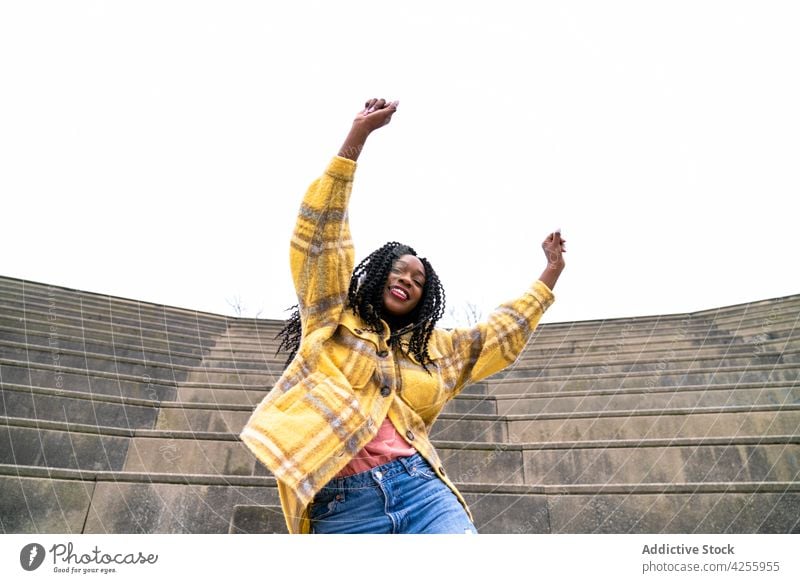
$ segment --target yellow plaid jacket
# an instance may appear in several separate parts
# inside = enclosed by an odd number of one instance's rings
[[[468,385],[503,369],[516,360],[543,314],[555,299],[549,287],[537,280],[522,296],[497,308],[485,321],[472,328],[448,330],[437,329],[429,340],[428,353],[432,363],[427,374],[411,355],[388,347],[389,329],[385,323],[382,333],[371,332],[345,303],[354,263],[354,252],[349,227],[347,210],[356,162],[335,156],[322,176],[312,183],[303,199],[290,247],[290,264],[299,302],[303,333],[298,353],[269,394],[256,407],[239,438],[276,477],[282,507],[290,534],[311,532],[306,509],[316,493],[373,438],[387,415],[401,435],[427,460],[470,513],[465,500],[447,476],[429,436],[430,428],[446,403]]]

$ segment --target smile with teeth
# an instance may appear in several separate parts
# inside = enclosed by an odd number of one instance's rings
[[[403,301],[407,301],[409,299],[409,295],[407,291],[397,286],[393,286],[389,288],[390,293],[399,299]]]

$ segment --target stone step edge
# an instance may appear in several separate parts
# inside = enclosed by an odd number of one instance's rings
[[[564,339],[558,342],[557,347],[567,342],[582,342],[588,340],[594,341],[599,338],[603,341],[594,343],[595,347],[604,345],[613,346],[617,346],[616,342],[611,342],[619,338],[619,334],[611,332],[607,335],[598,336],[594,334],[585,338],[578,338]],[[241,339],[233,338],[234,342],[241,344],[265,347],[269,345],[269,349],[276,348],[278,343],[274,338],[270,338],[265,341],[257,340],[252,340],[246,337]],[[545,349],[545,342],[550,348],[556,341],[556,339],[549,340],[543,339],[539,339],[536,331],[531,338],[531,345],[535,345],[538,341],[540,349]],[[674,341],[674,333],[667,334],[659,334],[655,336],[657,343],[664,343],[670,341]],[[155,341],[170,345],[177,344],[187,344],[191,346],[198,346],[181,340],[164,340],[151,338],[150,341]],[[123,332],[119,332],[114,336],[125,337],[133,337],[138,341],[137,348],[141,348],[141,337]],[[218,339],[227,335],[230,341],[230,329],[224,330],[214,331],[212,335],[215,335]],[[60,334],[59,337],[74,340],[83,340],[83,335],[79,336],[77,334]],[[70,324],[59,324],[60,328],[64,329],[83,330],[84,327]],[[53,324],[48,320],[30,320],[48,327]],[[642,335],[648,338],[654,338],[653,333],[628,336],[632,339]],[[19,332],[19,328],[13,328],[2,326],[0,330]],[[721,335],[726,338],[741,338],[741,336],[726,333]],[[713,343],[708,345],[710,347],[716,347],[727,346],[730,344]],[[781,328],[780,330],[792,330],[796,327],[793,325],[790,327]],[[783,341],[787,341],[787,339],[776,339],[769,342]],[[547,324],[541,324],[539,329],[546,328]],[[46,335],[42,332],[33,332],[37,335]],[[774,325],[769,331],[778,330]],[[663,340],[657,338],[662,336],[665,336]],[[160,329],[158,333],[163,333]],[[191,334],[191,336],[196,336],[196,334]],[[101,330],[94,331],[105,332]],[[703,330],[707,328],[699,328]],[[587,332],[591,333],[591,329]]]
[[[0,345],[15,348],[30,346],[39,351],[56,351],[60,353],[139,364],[155,367],[199,369],[214,372],[248,371],[248,373],[259,372],[249,368],[242,369],[219,367],[208,368],[196,365],[171,365],[158,361],[147,363],[144,360],[132,357],[114,357],[105,353],[87,352],[81,350],[62,348],[58,346],[10,341],[0,341]],[[527,356],[524,351],[515,363],[505,371],[520,371],[530,368],[538,369],[547,364],[552,364],[554,368],[596,366],[607,363],[580,362],[581,360],[564,360],[567,355]],[[617,359],[609,366],[645,364],[653,363],[658,355],[663,359],[664,350],[659,349],[635,351],[626,351],[621,354],[626,356],[637,355],[636,359]],[[728,357],[727,353],[722,356],[702,356],[702,351],[730,347],[730,344],[707,345],[699,349],[691,348],[671,350],[676,353],[689,352],[695,356],[678,356],[669,360],[671,362],[710,360]],[[225,360],[220,357],[213,357],[205,352],[220,348],[219,346],[204,347],[202,355],[163,349],[147,349],[147,352],[187,358],[194,358],[201,362],[206,359],[215,360]],[[760,343],[759,347],[766,350],[758,355],[770,355],[799,354],[800,350],[789,351],[783,350],[779,352],[768,350],[789,343],[790,339],[776,339]],[[263,358],[264,351],[248,351],[262,354],[262,359],[238,359],[242,363],[258,363],[268,367],[271,363]],[[115,347],[121,350],[142,350],[141,345],[115,343]],[[283,357],[272,355],[269,360],[275,359],[275,367],[284,370]],[[604,351],[591,354],[590,358],[608,356]],[[18,330],[0,326],[0,331],[18,332]],[[730,358],[740,358],[747,355],[733,353]],[[654,359],[640,359],[643,354]],[[68,337],[81,342],[83,339]],[[68,338],[60,334],[59,339]],[[749,346],[746,344],[737,344],[737,346]]]
[[[171,347],[176,346],[180,347],[187,346],[209,350],[216,347],[218,339],[224,334],[216,334],[214,338],[211,337],[203,339],[206,343],[200,342],[189,343],[182,340],[172,339],[169,340],[148,338],[147,342],[156,342]],[[114,334],[115,345],[118,339],[121,346],[130,347],[142,348],[142,336],[131,333],[121,332]],[[67,338],[73,341],[96,340],[76,334],[66,334],[62,333],[65,328],[76,330],[83,330],[78,326],[59,324],[59,331],[56,338]],[[0,326],[0,330],[19,333],[21,329],[5,326]],[[43,336],[48,336],[47,332],[41,331],[34,331],[33,334]],[[173,350],[173,352],[196,357],[196,354]],[[169,352],[165,349],[157,348],[158,351]]]
[[[201,314],[208,317],[222,320],[237,318],[189,308],[184,308],[106,294],[18,278],[10,276],[0,276],[0,289],[10,289],[5,282],[15,282],[45,290],[53,288],[69,292],[91,296],[100,301],[117,300],[121,304],[127,304],[131,306],[138,306],[142,305],[157,309],[165,309],[186,314]],[[676,319],[689,316],[705,317],[738,309],[744,309],[755,304],[782,303],[800,298],[800,293],[791,295],[768,298],[694,311],[660,315],[656,314],[624,317],[607,319],[598,319],[562,322],[555,322],[551,324],[567,325],[574,324],[587,324],[601,322],[643,320],[647,318],[652,319]],[[253,318],[242,318],[241,321],[254,320],[259,321]],[[267,322],[271,319],[263,319]]]
[[[109,354],[56,347],[55,351],[60,355],[67,355],[94,359],[98,360],[146,366],[153,369],[164,368],[170,370],[227,374],[273,374],[271,373],[249,368],[205,367],[199,363],[195,365],[169,364],[157,361],[147,362],[137,358],[125,356],[116,356]],[[589,363],[553,361],[552,357],[548,359],[549,366],[544,368],[593,367],[605,365],[613,366],[659,364],[648,360],[616,360],[612,363]],[[698,357],[696,351],[694,356],[682,356],[671,358],[667,361],[671,363],[713,361],[729,358],[744,358],[748,355],[737,354],[708,357]],[[538,371],[542,366],[536,366],[523,356],[516,362],[517,366],[507,368],[504,372],[523,371],[530,367]],[[22,342],[10,341],[0,341],[0,347],[20,348],[25,349],[31,345]],[[768,356],[800,355],[800,350],[791,350],[778,353],[767,352],[758,354]],[[55,348],[44,346],[34,346],[33,349],[40,352],[53,352]],[[284,366],[275,364],[275,368],[283,372]],[[263,361],[264,368],[270,368],[270,363]],[[200,357],[200,363],[209,356]],[[664,372],[662,371],[636,371],[640,372]],[[518,366],[522,360],[526,366]]]
[[[145,382],[155,386],[168,387],[206,388],[213,389],[220,388],[248,390],[263,387],[267,384],[271,384],[277,381],[281,374],[276,375],[274,380],[252,385],[240,383],[213,383],[178,381],[174,381],[149,377],[145,381],[145,375],[134,375],[127,373],[122,373],[64,366],[45,363],[36,363],[14,359],[0,358],[0,365],[25,367],[31,370],[52,371],[64,374],[74,374],[84,376],[88,373],[93,378],[108,378],[120,381]],[[206,369],[191,367],[184,367],[191,371],[201,371]],[[173,369],[178,368],[178,364],[168,368]]]
[[[283,327],[284,321],[271,319],[260,320],[261,324],[254,325],[250,322],[240,320],[235,316],[218,315],[214,320],[204,317],[205,322],[193,315],[172,322],[176,329],[184,328],[195,331],[199,329],[190,323],[193,319],[204,330],[215,333],[220,332],[219,328],[224,324],[226,329],[233,333],[242,332],[249,334],[262,332],[266,334],[276,333]],[[64,318],[85,320],[88,316],[100,316],[102,319],[88,318],[92,322],[105,322],[110,323],[109,316],[124,319],[135,319],[155,329],[164,322],[159,314],[140,315],[137,311],[125,309],[120,310],[116,313],[109,313],[107,305],[103,307],[94,306],[82,309],[79,303],[66,302],[59,307]],[[601,330],[604,326],[619,326],[621,322],[591,320],[592,324],[582,321],[563,323],[542,323],[540,327],[560,329],[566,325],[577,332],[591,332],[593,328],[601,327],[600,336],[620,333],[614,330]],[[25,304],[26,308],[7,306],[9,310],[46,318],[50,313],[47,298],[37,298]],[[714,328],[719,324],[727,324],[704,316],[694,316],[687,314],[682,319],[696,320],[688,324],[687,329],[691,331]],[[765,318],[763,312],[762,313],[741,314],[738,326],[745,329]],[[668,325],[675,322],[675,318],[649,317],[653,320],[632,318],[628,323],[635,322],[639,324],[662,323]],[[793,321],[791,309],[779,317],[773,318],[771,324]],[[0,287],[0,299],[6,298],[16,303],[22,303],[21,294],[3,294]],[[646,332],[638,331],[629,335],[633,337],[648,335]],[[733,333],[729,330],[717,329],[721,332]],[[727,318],[734,318],[733,314]]]
[[[4,315],[12,318],[17,317],[33,323],[39,323],[68,322],[60,325],[78,327],[88,324],[109,325],[154,331],[164,333],[169,330],[170,334],[196,336],[200,333],[208,335],[224,334],[228,329],[228,325],[224,320],[214,323],[207,321],[199,320],[196,325],[192,325],[189,320],[171,321],[167,324],[152,317],[139,317],[131,313],[117,314],[92,310],[81,311],[78,307],[60,307],[55,320],[50,318],[51,314],[45,303],[32,301],[32,306],[29,310],[26,303],[22,306],[12,306],[7,304],[3,306]],[[138,321],[138,325],[129,322]]]
[[[437,419],[473,421],[504,421],[508,422],[525,421],[532,422],[554,420],[593,419],[676,416],[712,414],[762,413],[777,412],[800,411],[800,404],[780,404],[741,406],[687,407],[680,408],[609,410],[572,412],[501,415],[477,414],[442,413]],[[800,422],[797,428],[800,432]]]
[[[144,350],[149,353],[172,355],[184,358],[195,358],[199,360],[211,357],[206,353],[223,347],[218,346],[218,339],[215,339],[213,345],[206,346],[177,341],[159,341],[171,348],[161,348],[145,347]],[[114,346],[122,350],[143,350],[141,339],[131,334],[115,334]],[[88,339],[79,336],[60,334],[56,336],[57,341],[84,342]],[[176,345],[191,346],[195,348],[200,347],[203,353],[199,354],[172,349]],[[48,344],[35,344],[27,343],[27,345],[34,346],[38,349],[59,349],[59,347]],[[115,341],[121,336],[136,337],[139,343],[121,342]],[[19,333],[21,329],[4,326],[0,326],[0,332]],[[29,336],[37,336],[50,339],[49,335],[45,332],[29,332]],[[14,343],[14,341],[0,341],[0,345]],[[273,357],[273,358],[285,360],[285,357]],[[87,340],[97,342],[96,338]],[[767,341],[776,342],[781,339]],[[259,351],[253,349],[254,353]],[[265,351],[260,351],[262,355]]]
[[[612,362],[585,362],[582,357],[578,360],[570,360],[556,355],[548,356],[526,356],[524,351],[513,366],[504,370],[523,370],[527,368],[556,368],[573,367],[635,365],[657,363],[661,361],[676,362],[714,360],[753,357],[753,354],[734,353],[728,354],[728,350],[723,355],[704,355],[703,350],[714,349],[725,347],[730,348],[731,344],[727,345],[706,346],[699,348],[688,348],[665,350],[642,350],[638,352],[628,351],[621,353],[622,357],[616,359]],[[794,350],[778,350],[770,351],[767,347],[771,344],[787,344],[787,340],[773,340],[758,344],[760,351],[754,356],[779,355],[777,356],[800,354],[800,349]],[[608,357],[609,353],[599,352],[589,357]],[[666,353],[675,353],[676,356],[664,359]],[[754,345],[742,343],[734,346],[745,347]],[[778,348],[776,345],[768,348]]]
[[[457,413],[447,412],[439,414],[438,419],[472,421],[494,421],[501,422],[558,420],[647,417],[713,414],[758,413],[800,411],[800,403],[782,403],[780,404],[748,405],[697,407],[682,407],[639,409],[609,409],[568,412],[513,414],[503,415],[479,413]],[[175,401],[155,403],[151,401],[127,399],[123,404],[138,405],[153,408],[186,409],[197,409],[215,411],[253,411],[257,404],[252,405],[240,404],[222,408],[215,404],[201,403],[192,403],[187,407],[181,402]],[[84,392],[80,395],[88,395]]]
[[[504,442],[482,442],[446,440],[431,440],[435,447],[445,449],[503,451],[598,449],[610,449],[707,446],[766,445],[781,445],[800,444],[800,434],[791,435],[706,437],[660,438],[543,442],[508,443]],[[128,429],[53,421],[44,421],[0,416],[0,426],[29,428],[118,437],[164,439],[188,439],[194,441],[215,441],[240,442],[238,435],[228,432],[204,432],[140,429]]]
[[[648,344],[648,349],[616,351],[620,354],[660,353],[673,351],[677,352],[693,350],[697,352],[727,348],[733,346],[754,346],[755,342],[743,342],[709,343],[699,347],[694,347],[673,349],[668,346],[673,343],[664,341],[661,348]],[[262,361],[264,355],[273,351],[265,349],[266,345],[262,343],[253,343],[254,346],[259,346],[263,348],[232,348],[238,357],[242,356],[241,361]],[[570,355],[574,349],[562,355],[556,353],[549,355],[526,355],[530,351],[545,351],[553,349],[553,347],[548,348],[540,345],[539,341],[532,339],[527,345],[519,360],[530,359],[538,359],[559,358]],[[758,346],[764,346],[782,344],[800,341],[800,331],[797,336],[764,340],[758,342]],[[614,343],[608,343],[609,350],[600,350],[583,354],[593,355],[605,355],[612,352],[611,348],[618,346]],[[229,347],[217,345],[213,350],[228,350]],[[599,343],[592,343],[591,346],[598,347]],[[273,345],[277,348],[278,342]],[[250,355],[258,355],[260,358]],[[636,347],[642,344],[635,344]]]
[[[778,381],[765,385],[757,382],[747,383],[732,383],[725,385],[688,385],[676,387],[653,387],[571,391],[534,394],[524,394],[477,395],[461,393],[454,398],[460,401],[508,401],[570,398],[594,396],[641,395],[719,391],[741,389],[775,389],[800,387],[796,381]],[[257,404],[183,401],[162,401],[121,396],[32,386],[15,383],[3,383],[0,388],[11,391],[74,399],[144,407],[170,409],[201,409],[221,411],[252,411]]]
[[[544,351],[554,351],[566,348],[573,344],[579,347],[589,346],[601,349],[593,352],[597,354],[603,354],[616,348],[629,346],[638,347],[644,345],[649,346],[649,351],[658,351],[665,350],[676,342],[692,340],[686,337],[675,340],[673,333],[664,333],[656,336],[650,335],[644,335],[644,340],[619,344],[617,342],[618,335],[610,334],[606,337],[599,337],[592,335],[579,338],[543,338],[539,336],[532,336],[527,344],[529,349],[534,349]],[[237,338],[226,335],[224,340],[229,343],[214,347],[232,348],[235,352],[273,352],[279,346],[279,339],[263,339]],[[700,350],[720,348],[733,345],[744,346],[755,343],[748,340],[761,334],[745,334],[739,335],[718,334],[705,338]],[[759,340],[759,344],[782,342],[790,342],[800,337],[800,332],[794,334],[762,341]],[[778,333],[799,330],[794,323],[783,328],[770,328],[769,333]],[[634,351],[625,349],[617,352],[625,353]],[[730,340],[727,342],[717,342],[718,339]]]
[[[657,417],[687,415],[698,415],[748,413],[760,413],[800,411],[800,403],[780,403],[765,405],[740,405],[705,407],[674,407],[659,409],[603,409],[599,411],[579,411],[552,413],[531,413],[504,415],[494,415],[483,413],[442,413],[436,419],[443,419],[461,421],[495,421],[499,422],[528,421],[552,421],[558,419],[605,419],[619,417],[625,418],[638,417]],[[228,411],[236,410],[245,411],[252,411],[256,406],[239,405],[236,409],[213,409]],[[208,409],[208,407],[184,407],[188,409]],[[181,409],[180,405],[168,408]],[[86,427],[103,427],[101,426],[90,426]],[[41,423],[48,422],[42,419]]]
[[[20,283],[37,289],[41,293],[54,289],[87,296],[93,300],[106,302],[110,299],[117,300],[120,305],[131,307],[143,306],[154,310],[158,309],[190,314],[201,314],[214,318],[223,318],[227,316],[195,309],[173,306],[85,290],[8,276],[0,276],[0,291],[5,290],[18,293]],[[650,318],[675,318],[689,316],[711,316],[736,310],[761,309],[772,304],[785,304],[800,299],[800,293],[791,295],[763,298],[724,306],[720,306],[689,312],[680,312],[668,314],[654,314],[613,318],[599,318],[575,322],[600,322]],[[267,321],[275,319],[240,318],[244,321]],[[563,322],[569,324],[574,322]]]
[[[535,336],[543,333],[556,334],[565,338],[598,338],[603,339],[620,337],[633,338],[662,335],[668,330],[673,336],[682,329],[687,334],[708,331],[727,336],[742,336],[742,330],[751,330],[755,328],[764,328],[764,314],[742,314],[728,316],[729,322],[706,317],[688,316],[680,320],[664,319],[641,320],[633,319],[626,323],[634,325],[627,331],[620,321],[608,324],[601,322],[590,325],[582,321],[571,323],[559,323],[543,322],[539,324],[534,332]],[[786,312],[769,320],[769,328],[780,326],[790,326],[798,320],[794,310],[786,310]],[[679,324],[688,319],[684,326]]]
[[[536,382],[550,382],[584,380],[595,379],[599,381],[619,378],[663,376],[670,376],[694,374],[704,374],[709,373],[722,374],[740,371],[745,372],[757,372],[767,370],[800,370],[800,365],[793,363],[786,364],[770,364],[747,366],[724,367],[654,371],[641,371],[621,373],[605,373],[583,374],[557,375],[545,377],[518,377],[490,378],[480,382],[494,385],[505,384],[503,385]]]
[[[587,380],[595,379],[599,382],[616,379],[627,379],[633,377],[671,376],[708,373],[721,374],[736,372],[751,372],[783,370],[800,370],[796,363],[784,364],[724,367],[663,371],[641,371],[635,372],[557,375],[546,377],[532,377],[488,379],[480,382],[489,385],[511,385],[524,383]],[[33,363],[12,359],[0,358],[0,365],[23,366],[33,370],[58,371],[64,374],[77,374],[85,376],[88,371],[94,378],[112,378],[116,380],[142,382],[142,376],[105,371],[100,371],[42,363]],[[149,384],[168,387],[224,389],[255,390],[277,381],[281,374],[275,376],[275,380],[251,385],[240,383],[207,383],[196,381],[169,381],[158,379],[149,379]],[[208,370],[194,367],[186,367],[190,370]]]
[[[759,382],[731,383],[708,385],[695,385],[642,387],[607,389],[589,389],[565,391],[556,391],[536,393],[498,394],[487,395],[460,393],[456,398],[463,400],[483,401],[490,398],[498,401],[515,400],[528,400],[570,398],[580,397],[603,396],[648,395],[666,393],[684,393],[718,391],[741,389],[761,389],[800,388],[800,382],[792,380],[787,381],[774,381],[769,383]]]
[[[132,318],[137,319],[141,316],[146,322],[163,321],[165,308],[168,316],[175,322],[185,322],[200,321],[204,324],[210,326],[234,323],[239,327],[250,329],[265,329],[270,328],[279,329],[284,325],[284,320],[271,318],[256,318],[205,312],[204,311],[153,304],[143,301],[132,300],[137,305],[130,305],[125,303],[113,302],[111,308],[114,314],[122,318]],[[101,296],[101,299],[81,297],[86,303],[79,302],[76,298],[66,298],[62,296],[52,296],[40,293],[26,294],[26,305],[51,306],[55,300],[60,309],[70,312],[81,312],[85,314],[105,316],[109,314],[109,299],[115,296]],[[0,276],[0,302],[5,301],[22,304],[22,294],[20,290],[7,287]],[[36,308],[27,311],[44,311]],[[83,294],[92,292],[78,292]]]
[[[796,294],[788,299],[780,298],[773,300],[764,300],[761,306],[742,304],[738,306],[725,306],[702,311],[664,314],[656,314],[611,318],[598,318],[568,321],[544,322],[549,327],[564,331],[580,328],[624,328],[627,324],[666,325],[679,324],[704,323],[709,326],[728,326],[743,321],[752,322],[760,320],[771,320],[782,319],[800,309],[800,294]]]
[[[587,326],[585,330],[577,329],[577,336],[569,337],[569,341],[597,340],[615,340],[619,338],[619,331],[611,330],[598,332]],[[724,337],[742,337],[736,330],[732,331],[720,328],[712,322],[697,321],[689,325],[686,334],[707,331],[713,331]],[[42,310],[23,310],[19,308],[10,308],[8,312],[19,312],[25,314],[25,319],[33,323],[50,325],[49,312]],[[670,337],[675,336],[675,331],[660,330],[643,331],[627,334],[625,338],[632,339],[645,337],[649,338]],[[789,315],[770,322],[770,330],[777,329],[795,329],[797,317]],[[238,335],[237,331],[239,322],[230,321],[225,329],[202,329],[206,334],[213,335],[227,334],[235,340]],[[173,333],[192,336],[196,336],[198,331],[196,326],[174,326]],[[545,330],[549,330],[552,325],[548,323],[541,323],[533,334],[534,339]],[[280,324],[274,326],[277,330],[262,330],[269,341],[275,341],[272,331],[277,334]],[[64,319],[71,321],[76,320],[85,321],[85,318],[65,314]],[[59,324],[64,327],[81,329],[84,324]],[[164,333],[166,329],[149,326],[143,329]],[[102,320],[89,320],[89,322],[109,324],[113,323],[106,318]],[[241,341],[248,342],[250,334],[243,334]],[[739,328],[747,329],[751,327],[750,323],[742,325],[740,321]],[[758,323],[762,318],[753,315],[750,319]],[[121,322],[119,326],[133,327]],[[156,323],[147,321],[148,325]],[[236,318],[220,316],[224,318]],[[256,328],[256,332],[262,331]]]
[[[17,284],[30,285],[45,290],[52,288],[72,293],[88,295],[99,301],[107,301],[111,299],[133,306],[143,305],[156,309],[163,309],[190,314],[199,314],[223,320],[227,318],[227,316],[190,308],[184,308],[129,298],[63,286],[8,276],[2,275],[0,278],[0,290],[5,289],[11,289],[5,284],[8,282],[16,282]]]
[[[163,368],[191,372],[197,371],[215,373],[240,373],[245,370],[247,374],[263,372],[253,369],[243,369],[220,367],[205,367],[200,364],[208,357],[194,355],[200,362],[194,365],[170,364],[156,361],[148,362],[137,358],[125,356],[117,356],[110,354],[63,348],[56,348],[44,346],[34,346],[34,350],[42,352],[56,352],[60,355],[65,355],[89,358],[97,360],[139,365],[151,368]],[[13,348],[27,348],[29,344],[12,341],[0,341],[0,347],[6,346]],[[268,368],[270,364],[265,362],[263,368]],[[284,367],[277,367],[282,372]],[[0,358],[0,360],[16,360]]]
[[[800,492],[800,482],[690,482],[684,483],[612,484],[550,485],[525,485],[454,482],[461,493],[490,494],[529,495],[543,494],[547,495],[656,494],[777,493]],[[229,486],[236,487],[277,487],[277,480],[269,476],[228,476],[195,474],[153,473],[83,470],[0,464],[0,475],[20,478],[99,482]]]

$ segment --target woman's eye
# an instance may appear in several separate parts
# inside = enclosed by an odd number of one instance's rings
[[[415,280],[415,283],[420,287],[424,287],[424,283],[419,281]]]

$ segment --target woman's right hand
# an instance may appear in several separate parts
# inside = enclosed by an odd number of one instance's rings
[[[356,161],[359,156],[370,133],[375,130],[388,124],[397,109],[398,101],[388,102],[384,99],[378,99],[374,98],[367,101],[363,110],[356,115],[351,129],[338,153],[339,156]]]
[[[365,108],[358,113],[353,122],[354,127],[359,127],[369,132],[373,131],[388,124],[390,122],[392,115],[396,112],[399,101],[388,102],[384,99],[373,98],[365,102]]]

